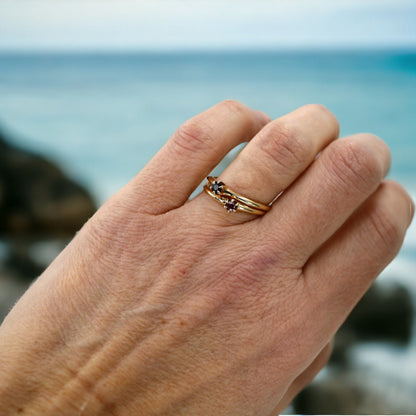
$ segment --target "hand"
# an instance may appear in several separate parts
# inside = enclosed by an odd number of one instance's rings
[[[337,140],[338,124],[334,116],[321,106],[311,104],[273,121],[239,103],[227,100],[190,120],[181,127],[136,178],[116,194],[95,215],[17,304],[0,328],[0,413],[38,415],[272,415],[284,409],[297,392],[323,367],[329,355],[331,338],[377,275],[397,254],[413,214],[413,203],[402,187],[393,181],[383,181],[391,159],[386,144],[371,134],[361,134]],[[205,192],[186,202],[196,187],[233,146],[251,140],[219,178],[228,186],[245,196],[266,203],[276,199],[271,210],[261,217],[242,213],[229,213]]]

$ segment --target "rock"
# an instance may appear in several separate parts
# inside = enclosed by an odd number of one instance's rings
[[[18,299],[23,295],[27,288],[28,284],[23,282],[19,279],[16,279],[15,275],[11,274],[0,268],[0,324]]]
[[[51,239],[36,239],[18,238],[8,242],[6,255],[3,258],[2,264],[5,269],[13,272],[18,279],[30,282],[34,278],[40,275],[43,271],[64,248],[68,242],[68,239],[59,238]]]
[[[402,284],[391,284],[375,283],[357,305],[336,335],[334,348],[329,365],[323,373],[297,396],[293,403],[294,413],[311,414],[388,414],[396,413],[411,414],[416,410],[416,388],[412,386],[405,380],[396,380],[392,374],[384,374],[381,366],[378,372],[370,368],[361,368],[349,354],[350,348],[364,342],[389,342],[401,347],[408,344],[411,339],[414,310],[411,294]]]
[[[331,363],[343,364],[348,360],[348,348],[359,342],[370,341],[392,342],[403,345],[408,343],[411,340],[414,311],[411,295],[406,288],[399,284],[389,285],[384,285],[379,283],[375,283],[372,288],[368,291],[357,305],[336,335],[333,353],[331,356]]]
[[[346,371],[332,371],[327,376],[315,381],[305,389],[295,398],[293,405],[296,414],[403,414],[414,414],[416,407],[416,388],[400,381],[394,380],[384,374],[364,369],[358,369]]]
[[[96,206],[90,194],[81,186],[68,177],[58,166],[44,158],[31,152],[19,148],[9,143],[0,130],[0,240],[2,251],[0,258],[0,278],[7,275],[19,280],[24,285],[40,274],[58,252],[73,236],[96,210]],[[49,246],[53,248],[47,250],[48,255],[41,258],[35,250],[39,243],[52,242]],[[14,298],[13,290],[9,299]]]
[[[17,279],[30,281],[41,274],[44,269],[47,266],[30,255],[30,244],[23,241],[15,241],[12,243],[9,242],[7,255],[2,263],[5,269],[13,272]]]
[[[40,156],[19,148],[8,143],[0,131],[0,236],[11,236],[34,234],[62,235],[68,237],[74,234],[95,211],[96,207],[92,198],[84,188],[69,178],[53,163]]]
[[[344,326],[344,330],[353,330],[359,339],[364,341],[371,340],[390,341],[404,344],[408,343],[411,337],[412,323],[414,313],[411,295],[405,287],[399,284],[389,285],[376,284],[368,291],[351,314]]]

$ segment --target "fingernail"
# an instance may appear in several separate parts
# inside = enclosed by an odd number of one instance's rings
[[[271,119],[268,115],[263,112],[259,110],[254,110],[254,114],[255,113],[257,117],[260,122],[260,123],[264,124],[264,125],[269,123],[271,120]]]

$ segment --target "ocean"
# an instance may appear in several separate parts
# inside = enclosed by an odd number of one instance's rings
[[[16,143],[57,160],[71,176],[88,187],[100,204],[104,201],[139,171],[183,121],[226,98],[239,100],[251,107],[262,110],[275,118],[307,103],[322,103],[336,115],[341,125],[341,136],[361,132],[371,132],[383,138],[391,148],[393,161],[389,177],[399,181],[416,197],[416,51],[351,51],[341,52],[137,53],[123,54],[0,54],[0,128],[9,133]],[[359,359],[371,366],[383,363],[383,369],[410,380],[416,373],[416,329],[412,344],[397,355],[397,349],[382,346],[366,347],[359,352]],[[416,297],[416,220],[409,231],[401,253],[380,278],[403,282]]]
[[[339,119],[343,135],[364,131],[373,132],[385,140],[392,148],[393,162],[390,176],[398,179],[410,188],[416,188],[416,142],[415,138],[416,116],[416,53],[359,52],[339,53],[240,53],[105,54],[0,55],[0,128],[8,130],[18,143],[57,159],[71,175],[88,186],[101,203],[139,171],[182,122],[223,99],[232,98],[264,111],[274,119],[306,103],[320,103],[326,105]]]

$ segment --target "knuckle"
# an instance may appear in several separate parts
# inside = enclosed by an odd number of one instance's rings
[[[137,215],[134,219],[129,219],[124,215],[119,215],[116,213],[107,212],[104,217],[103,215],[94,216],[86,223],[81,231],[84,235],[87,242],[92,251],[99,253],[105,251],[110,258],[112,256],[106,252],[114,253],[123,252],[127,253],[137,247],[132,242],[137,240],[137,230],[140,229],[144,235],[148,228],[157,231],[157,225],[153,222],[141,215]]]
[[[308,111],[312,113],[313,116],[320,119],[325,118],[327,118],[329,122],[334,129],[334,137],[338,137],[340,129],[339,123],[337,119],[333,113],[325,106],[321,104],[307,104],[307,105],[303,107]]]
[[[236,100],[228,99],[220,103],[224,110],[223,113],[231,114],[234,118],[238,120],[238,125],[242,126],[241,127],[241,131],[244,132],[241,137],[241,141],[245,141],[250,140],[253,136],[259,129],[258,121],[253,115],[252,110],[242,103]]]
[[[231,261],[231,256],[233,256],[232,262],[233,266],[227,271],[227,279],[226,283],[230,290],[231,298],[234,294],[238,299],[245,298],[247,294],[252,292],[262,281],[262,276],[268,267],[272,267],[275,266],[275,256],[271,256],[270,249],[266,250],[262,250],[259,248],[254,248],[249,255],[239,251],[238,252],[234,251],[233,254],[226,255],[226,264],[228,259]],[[243,242],[239,240],[236,240],[237,247],[243,246]]]
[[[386,247],[390,249],[398,250],[402,244],[403,238],[403,232],[402,227],[398,219],[386,210],[380,207],[370,216],[370,227],[373,232],[372,234],[377,236],[377,239]]]
[[[310,152],[306,141],[302,139],[294,127],[282,121],[279,122],[271,123],[264,134],[265,134],[259,144],[260,149],[265,153],[267,158],[287,169],[303,165],[305,160]]]
[[[374,235],[388,248],[399,249],[403,241],[405,232],[412,215],[412,211],[413,201],[405,189],[399,183],[389,180],[382,183],[377,192],[378,198],[372,206],[374,209],[372,210],[369,218],[370,222],[370,235]],[[390,205],[394,202],[394,208]],[[407,215],[403,212],[407,210]]]
[[[312,103],[310,104],[306,104],[306,105],[302,107],[307,111],[318,114],[323,114],[321,113],[327,114],[335,118],[335,117],[333,114],[325,105],[316,103]]]
[[[175,150],[181,153],[185,152],[188,153],[194,153],[205,149],[209,146],[212,141],[210,128],[206,125],[204,125],[191,119],[182,124],[175,133],[172,137],[171,142]]]
[[[262,298],[264,302],[270,296],[275,296],[275,293],[270,293],[270,290],[273,285],[264,285],[265,279],[270,273],[274,275],[287,276],[287,278],[279,280],[279,285],[278,290],[284,291],[293,289],[296,284],[297,279],[293,278],[298,272],[296,267],[285,267],[285,254],[283,249],[279,249],[277,244],[271,248],[269,244],[262,244],[257,247],[252,249],[249,255],[242,255],[234,264],[228,275],[228,284],[233,288],[232,292],[247,305],[248,298],[253,298],[257,302]]]
[[[243,115],[247,115],[248,111],[248,107],[246,106],[242,103],[236,100],[230,99],[228,99],[223,101],[219,104],[224,107],[225,107],[225,109],[233,113],[235,113]]]
[[[383,177],[383,171],[380,163],[376,155],[372,152],[363,144],[356,140],[351,140],[345,139],[339,141],[333,146],[331,146],[332,152],[330,155],[330,168],[338,181],[348,188],[352,187],[367,193],[369,188],[373,188]]]
[[[95,258],[95,253],[103,253],[104,255],[100,257],[99,262],[104,262],[110,271],[114,260],[113,253],[115,253],[125,249],[124,240],[119,234],[115,234],[107,222],[100,221],[93,217],[88,221],[80,231],[83,235],[84,240],[84,244],[80,253],[80,258],[94,256]],[[97,263],[96,268],[100,267]]]

